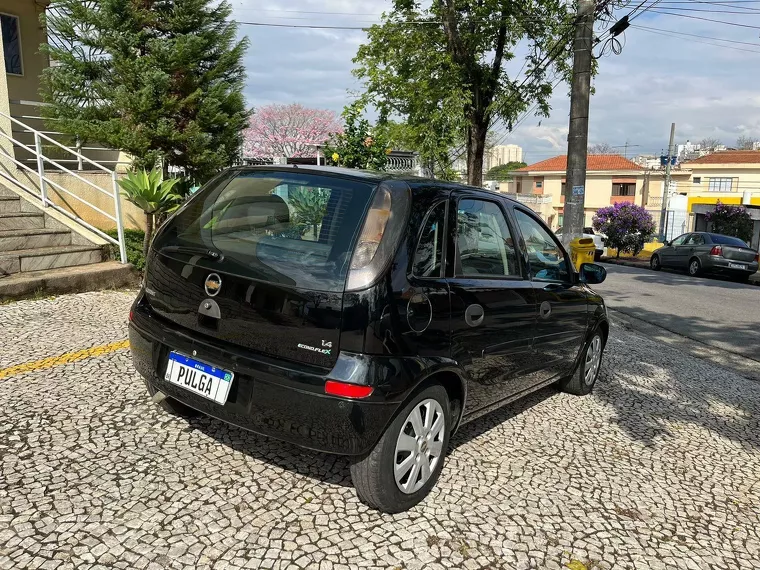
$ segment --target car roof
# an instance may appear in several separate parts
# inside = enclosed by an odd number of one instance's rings
[[[434,185],[440,188],[458,189],[495,196],[515,203],[519,202],[502,193],[479,187],[471,186],[459,183],[415,176],[410,174],[398,173],[400,174],[331,166],[301,165],[262,165],[233,167],[233,169],[247,172],[261,170],[310,172],[315,174],[330,175],[372,182],[379,182],[385,180],[399,180],[405,182],[413,189]]]

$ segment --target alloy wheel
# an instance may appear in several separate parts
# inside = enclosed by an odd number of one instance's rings
[[[584,372],[584,382],[589,386],[593,384],[595,380],[600,366],[602,353],[602,344],[600,336],[597,334],[592,339],[587,350],[586,354]]]
[[[397,440],[394,457],[394,475],[397,486],[403,493],[410,494],[416,492],[426,484],[443,456],[443,445],[446,426],[444,412],[438,401],[434,399],[425,399],[417,404],[410,412],[403,424]]]
[[[650,261],[650,265],[652,269],[656,270],[659,269],[660,264],[659,257],[657,256],[652,256]]]
[[[689,272],[692,276],[696,276],[699,272],[699,267],[700,269],[699,262],[696,260],[692,260],[689,266]]]

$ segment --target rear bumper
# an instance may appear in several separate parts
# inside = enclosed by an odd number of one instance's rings
[[[206,414],[239,427],[318,451],[347,455],[363,455],[375,445],[403,401],[410,383],[404,377],[405,363],[388,357],[367,357],[357,354],[355,358],[363,361],[361,370],[378,386],[368,399],[352,400],[324,394],[324,387],[328,374],[319,371],[292,368],[217,344],[207,339],[200,340],[173,328],[136,308],[129,329],[130,345],[135,369],[155,388],[170,397]],[[236,373],[226,402],[223,406],[164,380],[168,356],[171,349],[190,355],[195,351],[197,360],[209,362]]]
[[[758,263],[753,261],[749,262],[737,261],[730,260],[719,256],[707,256],[703,263],[703,269],[709,271],[739,275],[749,275],[758,272]],[[739,264],[744,265],[746,269],[731,268],[729,264]]]

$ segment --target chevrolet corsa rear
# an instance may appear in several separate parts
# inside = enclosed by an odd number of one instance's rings
[[[247,429],[317,450],[352,456],[352,477],[361,500],[387,513],[408,509],[426,496],[440,475],[450,436],[458,425],[552,382],[575,394],[590,393],[598,373],[608,329],[603,300],[587,286],[604,279],[604,268],[588,263],[575,273],[563,248],[536,215],[505,198],[473,188],[411,178],[405,180],[351,170],[323,168],[258,167],[230,169],[207,184],[160,229],[150,249],[145,278],[130,315],[130,342],[135,366],[143,376],[152,399],[170,413],[186,416],[204,413]]]

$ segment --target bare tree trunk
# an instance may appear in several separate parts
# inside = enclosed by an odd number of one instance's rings
[[[148,252],[150,247],[153,231],[153,213],[146,213],[146,229],[144,237],[143,246],[143,255],[147,260]]]
[[[482,123],[474,118],[468,129],[467,154],[467,162],[468,184],[475,186],[482,186],[483,170],[483,163],[487,131],[487,123]]]

